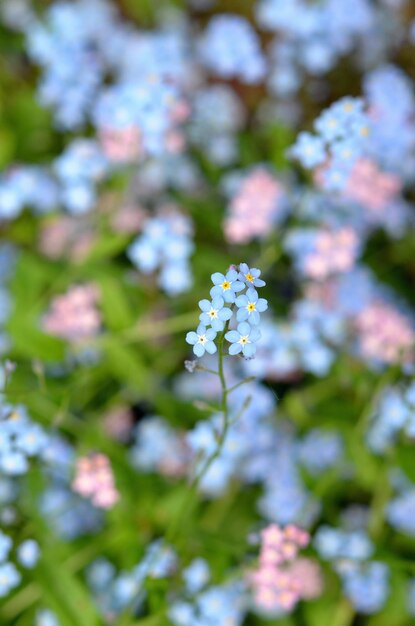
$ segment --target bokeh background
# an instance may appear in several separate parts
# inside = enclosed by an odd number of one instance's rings
[[[0,624],[6,626],[249,626],[410,626],[415,621],[415,322],[415,185],[415,4],[410,0],[88,0],[58,1],[1,0],[0,23]],[[221,443],[220,386],[208,369],[217,369],[217,355],[195,359],[185,334],[199,326],[199,301],[210,297],[211,275],[242,263],[261,270],[268,309],[262,315],[255,359],[224,358],[228,388],[246,382],[229,395],[230,427]]]

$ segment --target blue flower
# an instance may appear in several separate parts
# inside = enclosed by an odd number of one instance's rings
[[[24,567],[29,568],[33,568],[36,564],[39,558],[40,552],[39,546],[37,542],[32,539],[28,539],[22,543],[19,547],[17,551],[18,560]]]
[[[191,562],[191,563],[183,572],[183,577],[187,591],[191,594],[197,593],[206,585],[210,578],[210,571],[207,562],[201,558],[197,558]]]
[[[250,287],[245,294],[238,297],[235,302],[238,308],[237,317],[238,322],[248,321],[251,325],[258,325],[260,321],[260,313],[264,312],[268,307],[267,299],[259,298],[256,290]]]
[[[202,324],[206,326],[210,325],[217,332],[224,330],[224,323],[230,319],[232,315],[232,312],[230,308],[224,306],[224,301],[222,297],[214,297],[211,303],[206,299],[204,299],[199,302],[199,306],[202,311],[202,313],[199,318]]]
[[[319,137],[314,136],[307,132],[301,132],[298,136],[296,143],[291,150],[291,154],[300,161],[303,166],[307,168],[312,168],[323,163],[327,157],[323,140]]]
[[[187,343],[193,345],[193,351],[196,356],[202,357],[206,351],[210,354],[214,354],[217,349],[214,340],[217,334],[215,330],[211,329],[207,329],[204,325],[200,324],[198,327],[196,332],[192,331],[186,334],[186,339]]]
[[[222,297],[225,302],[231,303],[235,302],[235,293],[240,291],[244,288],[244,284],[238,280],[238,272],[234,269],[230,269],[225,275],[218,272],[214,273],[211,277],[212,281],[215,286],[209,291],[212,298],[218,297]]]
[[[0,597],[4,597],[8,594],[10,590],[17,586],[20,583],[21,577],[19,573],[13,563],[7,562],[0,565]]]
[[[231,344],[229,348],[229,354],[234,355],[239,354],[241,351],[246,358],[252,358],[256,351],[255,343],[260,339],[261,334],[258,328],[251,326],[246,322],[238,324],[237,330],[233,330],[226,333],[225,337]]]
[[[240,271],[238,277],[240,281],[241,281],[250,287],[252,286],[259,287],[263,287],[267,283],[258,277],[261,275],[261,271],[256,268],[251,268],[245,263],[241,263],[239,267]]]

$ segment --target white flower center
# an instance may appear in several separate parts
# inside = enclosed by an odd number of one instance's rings
[[[249,338],[249,336],[241,336],[239,340],[239,342],[241,345],[245,345],[249,343],[250,343]]]
[[[209,315],[211,319],[217,318],[218,316],[218,310],[211,308],[207,315]]]
[[[199,335],[198,338],[198,343],[202,344],[202,345],[206,343],[207,341],[206,335]]]

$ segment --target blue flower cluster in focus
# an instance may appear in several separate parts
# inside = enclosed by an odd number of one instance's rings
[[[225,275],[216,271],[211,277],[214,286],[210,289],[211,301],[204,299],[199,302],[199,306],[202,311],[199,318],[201,322],[196,332],[189,332],[186,337],[186,342],[193,346],[193,352],[198,357],[202,357],[206,353],[213,354],[218,350],[215,341],[217,334],[227,330],[224,337],[230,343],[229,350],[230,355],[242,354],[247,359],[252,358],[256,351],[256,344],[261,336],[258,326],[260,322],[260,316],[268,307],[267,300],[259,297],[255,287],[261,287],[266,284],[260,277],[261,271],[255,268],[249,268],[246,263],[241,263],[239,267],[232,266]],[[236,318],[236,329],[228,330],[232,317]],[[244,294],[240,294],[243,290],[247,290]]]

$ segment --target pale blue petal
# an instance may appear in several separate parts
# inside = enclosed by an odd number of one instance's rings
[[[225,280],[225,276],[222,274],[217,272],[211,275],[211,279],[214,285],[220,285]]]
[[[209,341],[205,344],[205,348],[206,350],[209,354],[214,354],[217,350],[217,348],[213,341]]]
[[[193,331],[189,332],[188,332],[186,336],[186,342],[192,345],[194,345],[198,340],[198,335]]]
[[[260,322],[260,316],[258,312],[257,311],[253,311],[249,316],[248,319],[249,323],[253,325],[258,325]]]
[[[240,335],[245,336],[250,334],[251,329],[250,325],[246,322],[243,322],[239,324],[237,329],[240,334]]]
[[[225,321],[229,320],[232,316],[232,311],[230,308],[226,307],[224,308],[223,308],[218,312],[218,316],[221,320]]]
[[[237,321],[240,322],[246,321],[249,315],[249,314],[246,308],[242,308],[237,311]]]
[[[205,333],[206,337],[209,341],[211,341],[215,339],[217,335],[217,333],[216,331],[212,329],[208,329]]]
[[[236,298],[235,303],[238,307],[242,307],[247,306],[249,301],[246,295],[241,295]]]
[[[193,347],[193,351],[195,355],[199,357],[203,356],[204,352],[205,352],[205,348],[202,344],[198,343]]]
[[[246,292],[247,297],[250,302],[257,302],[258,298],[258,294],[256,290],[251,287]]]
[[[215,297],[212,302],[212,305],[214,309],[222,309],[224,305],[224,301],[222,297]]]
[[[246,358],[252,358],[254,355],[256,351],[256,347],[254,344],[250,343],[251,344],[246,344],[243,348],[243,353]]]
[[[241,352],[242,348],[241,344],[237,343],[232,343],[229,347],[229,354],[234,355],[238,354]]]
[[[206,299],[202,299],[204,300],[199,301],[199,306],[202,311],[205,312],[209,311],[211,307],[211,303]]]
[[[261,334],[260,330],[256,327],[251,327],[250,337],[249,335],[249,337],[251,342],[256,342],[261,338]]]
[[[240,335],[237,331],[233,330],[231,330],[225,334],[225,337],[229,342],[234,343],[239,341]]]
[[[260,298],[257,303],[256,306],[257,311],[258,311],[261,313],[268,309],[268,303],[266,299]]]
[[[239,281],[236,281],[232,283],[231,288],[234,292],[238,292],[245,288],[245,284]]]

